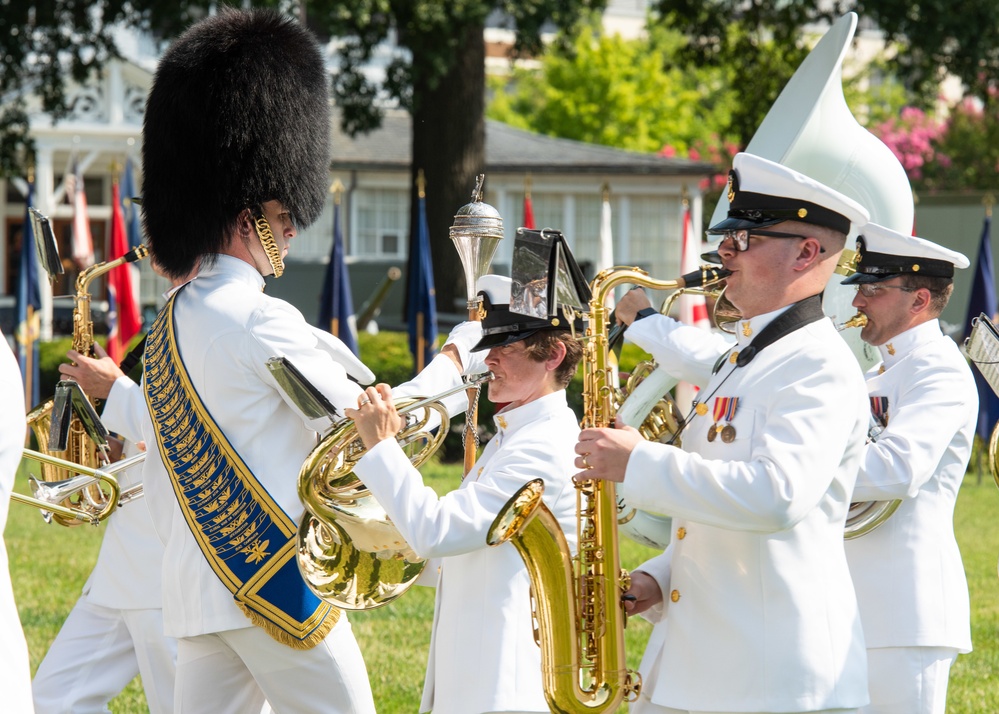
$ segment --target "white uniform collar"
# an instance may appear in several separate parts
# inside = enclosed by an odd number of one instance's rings
[[[263,291],[266,282],[256,267],[238,258],[223,254],[214,254],[207,261],[203,261],[198,277],[206,277],[218,274],[237,279],[257,291]],[[210,267],[205,267],[205,263],[210,263]]]
[[[541,416],[564,409],[567,405],[564,389],[559,389],[554,392],[517,407],[507,409],[493,416],[493,420],[497,428],[497,434],[510,435],[526,424],[533,422]]]
[[[884,368],[888,369],[920,346],[942,335],[938,319],[932,319],[897,335],[883,344],[877,347],[883,361]]]
[[[735,330],[737,341],[737,346],[740,350],[746,346],[771,322],[789,309],[792,305],[787,305],[771,312],[756,316],[747,320],[742,318],[735,323]]]

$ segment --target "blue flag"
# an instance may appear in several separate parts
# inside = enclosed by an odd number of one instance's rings
[[[343,238],[340,222],[340,204],[335,202],[333,221],[334,225],[332,249],[324,280],[320,301],[319,326],[339,338],[356,356],[359,352],[354,325],[355,318],[348,273],[344,253]]]
[[[40,296],[36,251],[32,224],[27,209],[33,202],[33,184],[29,183],[20,254],[16,312],[17,324],[15,335],[18,349],[18,358],[25,390],[25,406],[29,409],[38,403],[40,390],[39,350]]]
[[[134,179],[133,164],[131,157],[127,157],[125,162],[125,166],[120,186],[122,209],[129,249],[134,249],[142,243],[142,236],[140,224],[139,206],[133,202],[132,198],[137,196]]]
[[[420,189],[418,200],[418,219],[413,231],[409,254],[407,290],[407,320],[410,350],[413,355],[415,368],[417,373],[431,361],[436,352],[436,341],[438,329],[435,292],[429,233],[426,215],[425,196]]]
[[[985,216],[983,227],[965,326],[965,339],[970,335],[972,319],[984,313],[990,320],[995,321],[999,306],[996,292],[990,238],[991,217]],[[979,416],[977,432],[983,439],[988,440],[994,426],[999,418],[999,398],[989,385],[979,370],[973,370],[979,394]]]

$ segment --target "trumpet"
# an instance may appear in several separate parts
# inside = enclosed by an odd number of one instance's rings
[[[78,474],[62,481],[37,480],[33,475],[29,479],[33,496],[11,493],[11,501],[39,508],[46,522],[51,522],[54,516],[61,517],[64,521],[97,525],[111,515],[119,507],[143,495],[141,483],[122,491],[115,475],[144,461],[145,452],[99,468],[84,466],[40,452],[29,449],[23,449],[23,458],[38,462],[43,465]],[[107,487],[106,493],[100,485]],[[100,494],[94,497],[95,490]]]

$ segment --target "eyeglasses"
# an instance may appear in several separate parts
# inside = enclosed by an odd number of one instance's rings
[[[739,230],[733,230],[722,233],[722,242],[731,238],[734,249],[738,252],[748,251],[750,236],[756,236],[774,238],[784,238],[789,239],[794,238],[807,240],[808,236],[797,234],[774,231],[741,229]],[[820,247],[820,251],[824,253],[825,249]]]
[[[898,289],[907,292],[912,292],[917,289],[906,286],[896,285],[886,285],[874,283],[875,284],[859,284],[855,286],[857,292],[867,298],[873,298],[879,295],[880,292],[885,289]]]

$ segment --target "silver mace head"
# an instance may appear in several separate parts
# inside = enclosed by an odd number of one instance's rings
[[[472,196],[472,202],[460,208],[455,215],[449,234],[458,252],[463,266],[469,311],[477,310],[478,300],[475,289],[478,278],[487,273],[491,262],[499,243],[503,236],[503,223],[499,212],[492,206],[482,201],[482,191],[485,174],[479,174],[476,179],[476,184]]]

